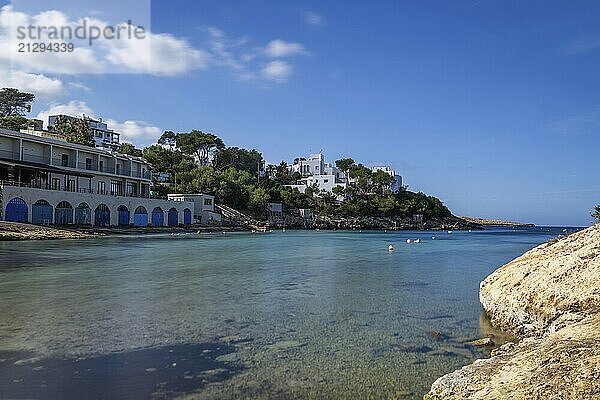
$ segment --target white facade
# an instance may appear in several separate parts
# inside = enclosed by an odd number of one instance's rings
[[[382,171],[394,178],[394,182],[390,185],[390,189],[393,193],[397,192],[402,188],[403,184],[402,176],[398,175],[390,166],[375,166],[372,168],[372,172]]]
[[[211,195],[199,193],[201,194],[167,194],[168,200],[176,202],[191,202],[194,204],[193,211],[194,218],[204,225],[211,224],[221,224],[221,214],[214,212],[215,201],[215,197]]]
[[[82,222],[83,224],[100,226],[133,224],[138,226],[155,225],[163,226],[192,223],[193,202],[177,203],[165,200],[149,199],[151,182],[149,165],[144,159],[71,143],[57,138],[40,136],[0,129],[0,163],[1,213],[3,219],[37,223],[55,223],[66,224]],[[77,212],[85,214],[91,212],[91,217],[77,221]],[[60,207],[59,219],[52,215]],[[144,223],[143,214],[145,209],[147,217]],[[26,215],[19,210],[27,211]],[[136,209],[138,216],[135,221]]]
[[[296,188],[303,194],[309,186],[315,185],[319,190],[323,190],[332,194],[334,187],[339,186],[345,188],[348,183],[345,173],[341,171],[336,167],[330,164],[325,162],[325,156],[321,153],[311,154],[307,159],[300,157],[296,158],[290,168],[290,172],[292,175],[296,173],[302,177],[293,185],[286,185],[287,187]]]

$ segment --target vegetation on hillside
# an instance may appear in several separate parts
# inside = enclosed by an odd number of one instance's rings
[[[598,205],[592,210],[591,215],[594,219],[595,221],[600,223],[600,205]]]
[[[283,161],[275,166],[266,166],[261,153],[255,149],[249,150],[237,147],[227,147],[221,138],[211,133],[206,133],[198,130],[181,133],[165,131],[156,144],[140,149],[129,143],[123,143],[120,147],[120,152],[134,156],[142,156],[152,165],[154,178],[153,193],[160,198],[170,193],[214,193],[218,202],[261,218],[266,216],[267,203],[272,202],[282,202],[286,210],[309,208],[322,215],[345,217],[410,217],[414,214],[422,214],[426,218],[451,216],[450,212],[439,199],[420,193],[411,192],[403,188],[396,194],[389,189],[394,178],[382,171],[375,172],[350,158],[344,158],[336,161],[336,167],[349,175],[353,183],[346,188],[334,187],[334,193],[319,191],[318,187],[308,187],[304,193],[285,186],[296,182],[301,176],[297,173],[290,175],[288,164]],[[0,127],[16,130],[25,129],[30,121],[23,116],[36,96],[13,89],[0,89]],[[50,130],[63,134],[69,142],[94,146],[94,141],[88,122],[83,118],[69,118],[59,117]]]
[[[323,215],[345,217],[410,217],[414,214],[422,214],[426,218],[436,218],[450,216],[450,212],[439,199],[420,193],[416,193],[403,189],[394,194],[389,188],[393,181],[391,176],[382,171],[375,172],[349,158],[338,160],[336,164],[340,170],[347,171],[354,182],[348,188],[336,187],[333,194],[321,191],[316,186],[307,188],[305,194],[284,185],[293,184],[299,176],[290,176],[287,165],[283,160],[279,165],[263,168],[264,161],[261,153],[254,149],[250,150],[237,147],[227,147],[221,139],[212,134],[194,130],[188,133],[165,132],[156,144],[145,148],[142,155],[152,164],[155,176],[167,177],[165,182],[155,184],[155,193],[160,197],[172,192],[195,193],[210,193],[216,196],[217,201],[260,218],[264,217],[268,202],[283,202],[285,209],[310,208]],[[131,149],[128,145],[127,152],[131,154]],[[345,198],[340,203],[336,198]]]

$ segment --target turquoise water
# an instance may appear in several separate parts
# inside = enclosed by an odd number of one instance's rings
[[[486,354],[463,343],[492,332],[482,316],[478,298],[479,282],[498,267],[531,248],[561,233],[561,229],[536,228],[457,232],[316,232],[294,231],[253,234],[248,233],[128,236],[79,241],[0,242],[0,395],[48,398],[69,397],[69,390],[115,385],[122,397],[263,398],[421,398],[436,378]],[[105,373],[118,364],[124,366],[118,374]],[[406,239],[422,239],[421,243],[406,244]],[[88,383],[75,379],[84,372]],[[396,250],[386,250],[390,243]]]

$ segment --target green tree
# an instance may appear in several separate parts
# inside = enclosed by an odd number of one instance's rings
[[[263,218],[266,214],[267,203],[269,202],[270,198],[269,194],[265,189],[261,187],[257,187],[251,192],[248,204],[249,210],[253,212],[254,215]]]
[[[594,219],[596,222],[600,222],[600,205],[597,205],[593,210],[591,213],[591,215]]]
[[[379,170],[372,174],[371,179],[374,191],[379,194],[382,195],[389,189],[391,184],[395,181],[395,178],[385,172],[381,170]]]
[[[79,144],[91,147],[95,147],[95,143],[91,129],[88,122],[85,118],[70,118],[63,116],[59,116],[56,120],[54,125],[50,129],[62,135],[66,138],[67,142]]]
[[[372,172],[369,168],[366,167],[361,164],[356,165],[352,165],[349,169],[349,177],[355,180],[353,184],[355,191],[355,195],[361,196],[366,195],[369,191],[371,182]]]
[[[354,165],[355,165],[355,161],[351,158],[344,158],[342,159],[336,160],[335,163],[336,167],[343,172],[348,176],[349,169]]]
[[[31,104],[35,98],[34,94],[22,92],[14,88],[4,88],[0,90],[0,116],[6,117],[9,116],[23,116],[27,112],[31,112]]]
[[[255,175],[262,168],[263,160],[262,154],[255,150],[248,150],[236,147],[230,147],[216,151],[213,164],[218,170],[224,170],[230,167],[249,172]]]
[[[290,184],[293,182],[293,178],[291,177],[289,173],[289,169],[288,165],[285,161],[281,161],[281,163],[277,166],[276,170],[276,174],[275,176],[278,181],[282,184]]]
[[[185,154],[195,157],[200,166],[207,166],[211,160],[211,157],[215,151],[225,148],[224,141],[212,133],[205,133],[197,130],[193,130],[188,133],[180,133],[176,135],[176,139],[177,147]]]
[[[164,146],[168,146],[170,150],[174,150],[174,149],[176,145],[177,134],[171,131],[165,131],[158,140],[157,143]]]
[[[137,149],[134,144],[129,143],[125,142],[120,145],[118,152],[120,153],[129,155],[137,157],[141,157],[143,156],[143,152],[141,149]]]
[[[22,116],[18,115],[13,115],[9,116],[4,116],[0,117],[0,128],[16,131],[20,131],[22,129],[27,129],[28,125],[28,119]]]

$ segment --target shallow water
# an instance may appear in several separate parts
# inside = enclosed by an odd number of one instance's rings
[[[538,244],[561,233],[561,228],[502,229],[473,232],[313,232],[293,231],[258,234],[209,234],[128,236],[79,241],[0,242],[0,397],[81,398],[82,390],[86,398],[170,398],[175,397],[212,398],[421,398],[437,377],[486,355],[483,351],[463,344],[490,332],[478,301],[478,283],[495,269]],[[408,239],[420,238],[422,243],[405,244]],[[387,252],[390,243],[396,250]]]

